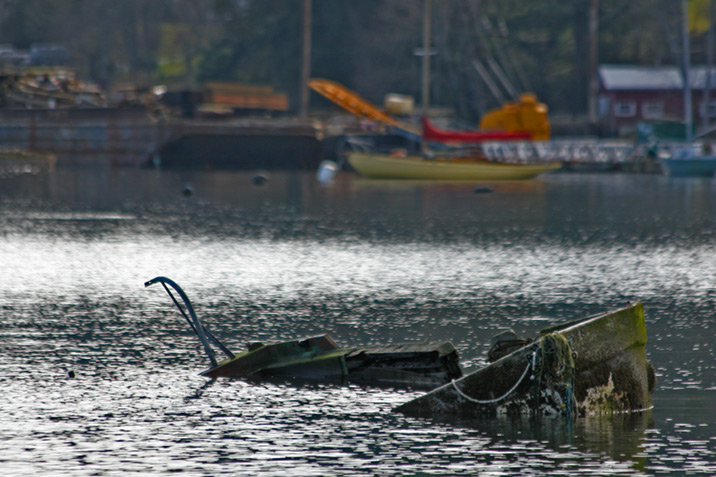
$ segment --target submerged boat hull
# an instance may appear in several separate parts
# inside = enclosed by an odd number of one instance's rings
[[[197,335],[211,364],[210,368],[201,374],[208,377],[267,379],[272,378],[292,378],[308,380],[326,380],[376,385],[431,389],[462,376],[457,352],[451,342],[425,343],[411,343],[373,347],[340,348],[329,335],[270,344],[250,343],[246,351],[235,354],[213,335],[197,316],[185,292],[171,279],[160,276],[146,282],[145,286],[161,283],[181,313]],[[228,357],[221,361],[217,360],[214,346]],[[184,306],[175,298],[170,288],[177,292]]]
[[[210,377],[265,379],[276,378],[292,378],[306,380],[328,380],[366,384],[400,386],[432,389],[462,376],[457,352],[450,342],[432,343],[411,343],[378,347],[358,348],[340,348],[329,335],[264,345],[260,343],[250,344],[248,350],[222,362],[201,374]]]
[[[517,180],[531,179],[537,176],[560,168],[561,164],[557,163],[539,164],[517,164],[492,162],[481,160],[447,159],[440,158],[428,159],[415,156],[401,157],[396,157],[386,154],[364,153],[350,153],[347,158],[351,166],[362,175],[368,178],[377,179],[439,180],[462,181],[484,181]]]
[[[509,354],[483,368],[397,407],[395,411],[411,416],[471,418],[502,415],[510,416],[535,415],[576,415],[599,414],[644,410],[652,407],[651,394],[655,385],[654,370],[646,359],[645,348],[647,338],[643,307],[639,303],[592,318],[545,330],[532,343]]]

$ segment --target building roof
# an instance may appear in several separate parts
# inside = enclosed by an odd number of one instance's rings
[[[672,66],[656,67],[629,65],[604,65],[599,67],[599,78],[604,89],[609,90],[679,90],[683,89],[682,77],[678,68]]]
[[[683,90],[683,80],[680,66],[659,66],[655,67],[634,65],[601,65],[599,69],[599,77],[602,87],[607,91],[624,90],[637,90],[641,91],[648,90]],[[690,71],[690,84],[692,89],[705,89],[707,68],[703,66],[693,66]],[[716,68],[712,68],[711,77],[711,88],[716,89]]]

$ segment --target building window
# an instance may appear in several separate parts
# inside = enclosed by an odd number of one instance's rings
[[[615,104],[614,112],[615,116],[620,117],[631,117],[635,116],[636,112],[636,101],[620,101]]]
[[[712,118],[716,117],[716,101],[712,102],[710,102],[707,104],[702,102],[701,105],[701,116],[704,117]]]
[[[642,116],[646,119],[657,119],[663,117],[664,113],[664,103],[661,101],[650,101],[642,104]]]

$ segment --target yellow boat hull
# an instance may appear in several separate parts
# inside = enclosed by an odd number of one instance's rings
[[[560,168],[561,163],[529,164],[521,164],[501,163],[485,161],[463,161],[440,158],[430,159],[416,156],[396,157],[386,154],[356,153],[348,154],[348,160],[351,166],[359,173],[365,177],[375,179],[441,180],[460,181],[479,181],[518,180],[530,179],[537,176]]]

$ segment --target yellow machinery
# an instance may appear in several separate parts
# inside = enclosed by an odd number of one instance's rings
[[[535,95],[529,93],[521,95],[519,102],[509,102],[504,104],[502,108],[487,112],[482,118],[479,125],[479,130],[514,132],[529,132],[534,140],[546,140],[550,138],[550,125],[547,116],[548,109],[545,104],[538,102]]]
[[[363,117],[383,123],[390,126],[398,126],[398,121],[352,91],[337,83],[323,79],[311,79],[308,84],[311,88],[320,94],[329,99],[353,114],[359,117]]]
[[[547,106],[537,101],[536,96],[528,93],[521,96],[519,101],[506,103],[501,109],[491,111],[485,114],[480,123],[479,129],[486,131],[525,132],[530,133],[533,140],[547,140],[550,136],[550,127],[547,117]],[[419,129],[415,126],[403,122],[391,116],[350,90],[335,82],[323,79],[311,79],[308,84],[312,89],[358,117],[364,117],[370,119],[420,135]]]
[[[414,134],[421,134],[415,126],[402,122],[395,118],[387,114],[380,109],[347,88],[335,82],[323,79],[311,79],[308,84],[312,89],[346,110],[351,113],[359,117],[367,118],[381,123],[408,131]]]

